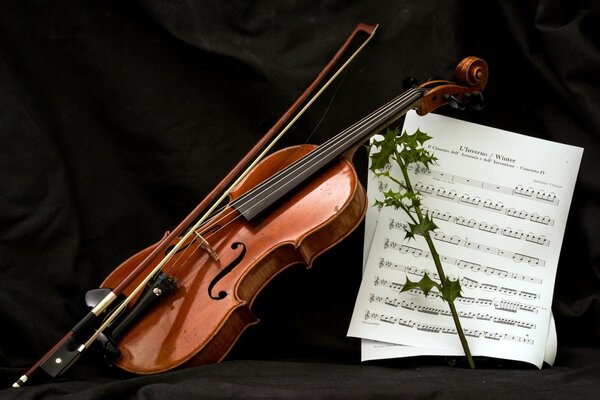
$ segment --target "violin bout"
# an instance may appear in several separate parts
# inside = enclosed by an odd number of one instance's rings
[[[297,190],[274,205],[255,219],[248,221],[229,206],[203,228],[202,235],[219,255],[217,260],[191,243],[176,255],[177,266],[168,267],[164,270],[178,281],[178,287],[174,292],[148,310],[119,340],[118,345],[121,355],[113,364],[124,370],[137,374],[153,374],[179,367],[218,362],[223,359],[246,328],[259,321],[251,311],[251,307],[261,289],[278,274],[291,265],[300,263],[310,267],[315,258],[350,234],[361,222],[367,207],[365,192],[350,161],[340,158]],[[261,161],[231,194],[231,200],[238,198],[270,176],[313,150],[315,146],[301,145],[279,151]],[[149,248],[125,261],[103,282],[102,287],[115,287],[153,248]],[[135,280],[125,294],[137,286]],[[147,267],[152,270],[154,262]]]

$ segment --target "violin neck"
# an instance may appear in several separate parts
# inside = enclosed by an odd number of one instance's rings
[[[274,175],[231,203],[246,219],[250,220],[259,214],[341,155],[358,144],[364,143],[368,138],[384,129],[409,111],[424,94],[422,89],[414,88],[406,91],[399,96],[333,137],[308,154]]]

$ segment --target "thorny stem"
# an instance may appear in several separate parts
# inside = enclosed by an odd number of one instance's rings
[[[453,300],[448,301],[448,302],[458,335],[470,368],[474,369],[475,365],[471,354],[469,346],[467,341],[456,309]],[[433,258],[438,274],[443,283],[445,280],[445,276],[441,264],[440,258],[434,246],[429,233],[427,231],[424,236]],[[420,207],[415,207],[420,218]]]
[[[448,303],[460,341],[471,369],[475,369],[475,365],[470,350],[469,346],[467,341],[453,300],[448,300]],[[440,258],[429,233],[424,231],[423,236],[425,239],[433,258],[436,269],[442,285],[446,280],[445,274],[442,267]],[[414,193],[414,191],[408,175],[406,164],[400,159],[396,160],[399,165],[403,175],[405,187],[408,192]],[[414,207],[419,223],[423,223],[423,214],[419,205],[415,203]],[[405,210],[411,219],[412,217],[409,212]]]

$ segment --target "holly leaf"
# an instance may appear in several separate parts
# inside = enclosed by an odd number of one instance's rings
[[[416,224],[408,223],[408,227],[407,232],[411,234],[406,236],[414,237],[416,235],[426,236],[425,234],[438,228],[432,220],[426,215],[424,215],[422,221]]]
[[[447,276],[441,287],[440,292],[442,294],[442,298],[450,303],[451,303],[458,297],[462,297],[461,290],[461,286],[459,280],[451,280]]]
[[[408,291],[416,288],[421,289],[426,297],[431,290],[431,289],[435,287],[439,290],[441,289],[441,285],[438,283],[430,279],[427,273],[425,272],[422,278],[417,282],[413,282],[407,277],[404,285],[401,292]]]
[[[370,170],[375,171],[384,169],[388,163],[392,161],[394,155],[397,151],[397,140],[399,129],[397,128],[393,130],[388,128],[386,133],[383,136],[383,140],[379,141],[374,141],[371,145],[371,156],[370,154],[371,163]],[[374,152],[372,148],[378,148],[379,152]]]
[[[413,135],[415,139],[416,142],[421,146],[427,141],[433,138],[422,131],[418,128],[416,132]]]

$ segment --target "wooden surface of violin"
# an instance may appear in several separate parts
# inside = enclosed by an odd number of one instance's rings
[[[198,232],[206,239],[219,257],[215,259],[194,240],[174,257],[175,265],[167,265],[163,270],[176,279],[178,286],[174,292],[149,310],[130,328],[117,343],[122,354],[114,363],[124,370],[139,374],[157,373],[183,365],[200,364],[221,361],[246,327],[258,321],[249,310],[260,290],[279,273],[292,264],[300,263],[310,266],[314,258],[352,232],[362,220],[366,209],[366,195],[349,160],[340,159],[288,198],[275,204],[264,214],[249,222],[228,205]],[[231,194],[231,200],[239,198],[279,170],[313,150],[313,146],[304,145],[279,151],[262,161]],[[102,287],[112,288],[118,285],[138,264],[147,251],[133,257],[120,266],[102,283]],[[139,278],[124,292],[128,295],[139,282]],[[152,263],[148,268],[148,273],[153,267]]]

